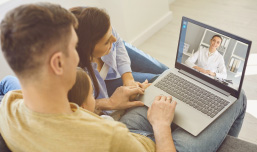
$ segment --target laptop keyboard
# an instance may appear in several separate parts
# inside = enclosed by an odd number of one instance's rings
[[[196,109],[204,114],[205,114],[212,118],[218,114],[223,108],[229,104],[229,102],[217,96],[210,92],[205,90],[194,84],[172,73],[170,73],[166,76],[162,79],[162,80],[155,84],[156,87],[173,96],[187,104]]]

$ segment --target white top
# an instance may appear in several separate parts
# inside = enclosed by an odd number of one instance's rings
[[[105,80],[109,70],[109,67],[105,62],[102,67],[100,72],[99,73],[102,79]]]
[[[192,68],[195,66],[201,67],[202,68],[206,70],[209,70],[216,73],[216,77],[220,79],[225,79],[227,78],[227,74],[225,65],[223,56],[216,50],[214,53],[210,54],[209,52],[209,48],[200,48],[199,51],[195,52],[192,56],[188,58],[185,62],[186,65]]]

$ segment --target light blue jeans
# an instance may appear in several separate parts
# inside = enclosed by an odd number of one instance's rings
[[[177,151],[182,152],[212,152],[217,151],[227,135],[231,135],[232,136],[237,137],[241,129],[246,110],[247,99],[244,93],[245,92],[241,92],[239,99],[229,108],[216,120],[201,133],[196,137],[187,132],[181,128],[176,126],[175,124],[171,124],[172,131],[172,135],[176,149]],[[149,122],[147,119],[147,112],[148,108],[144,106],[145,107],[138,107],[129,109],[122,117],[119,121],[126,125],[131,132],[137,133],[148,137],[154,141],[154,136],[151,124]]]
[[[21,89],[21,87],[19,81],[16,77],[12,76],[7,76],[3,78],[0,83],[0,101],[1,101],[4,95],[9,91],[13,90],[17,90]]]
[[[161,74],[166,70],[169,68],[165,65],[161,63],[149,55],[140,50],[128,43],[124,42],[124,44],[127,50],[129,56],[131,60],[131,64],[132,74],[134,78],[134,80],[142,83],[143,82],[147,79],[148,80],[150,80]],[[116,90],[116,88],[123,85],[122,79],[120,77],[119,79],[111,80],[105,80],[106,85],[109,97],[110,95],[111,97],[112,93]]]

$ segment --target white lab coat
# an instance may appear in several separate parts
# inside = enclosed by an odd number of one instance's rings
[[[225,65],[223,56],[216,50],[211,56],[208,56],[209,48],[200,48],[200,49],[189,57],[185,62],[186,65],[192,68],[195,66],[201,67],[202,68],[206,70],[209,70],[216,73],[216,77],[220,79],[225,79],[227,78],[227,74]]]

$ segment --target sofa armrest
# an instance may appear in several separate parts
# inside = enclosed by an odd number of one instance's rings
[[[225,139],[220,147],[217,152],[256,152],[257,150],[257,145],[249,142],[245,141],[242,140],[228,135]]]

